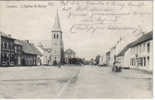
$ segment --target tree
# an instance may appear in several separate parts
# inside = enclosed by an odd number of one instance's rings
[[[97,55],[95,60],[96,64],[99,64],[100,59],[100,55]]]

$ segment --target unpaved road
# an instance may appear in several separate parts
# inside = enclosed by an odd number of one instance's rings
[[[0,68],[0,98],[151,98],[152,96],[152,79],[150,78],[144,78],[146,79],[140,78],[130,78],[124,77],[122,76],[128,74],[127,70],[124,75],[124,73],[115,73],[111,72],[111,68],[109,67],[103,67],[103,68],[87,65],[89,66],[75,66],[71,65],[73,66],[65,66],[61,68],[53,67],[42,66],[36,67],[18,67]],[[146,75],[142,73],[144,77]],[[130,76],[133,74],[129,74]]]

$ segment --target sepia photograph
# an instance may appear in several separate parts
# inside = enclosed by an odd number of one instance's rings
[[[89,98],[106,99],[104,98],[117,99],[123,98],[130,99],[153,99],[153,0],[76,0],[10,0],[0,0],[0,99],[52,99],[56,98],[63,99],[70,98],[85,99]]]

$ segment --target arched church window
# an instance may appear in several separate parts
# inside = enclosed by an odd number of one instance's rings
[[[57,40],[58,38],[58,33],[57,35]]]
[[[54,39],[56,37],[54,33]]]

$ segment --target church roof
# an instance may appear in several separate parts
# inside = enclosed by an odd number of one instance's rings
[[[60,20],[59,19],[58,10],[55,18],[55,22],[53,26],[53,29],[51,30],[56,31],[61,31]]]

